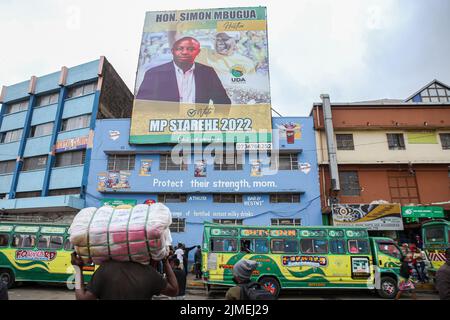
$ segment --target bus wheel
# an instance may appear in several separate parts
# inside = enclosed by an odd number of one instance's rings
[[[380,297],[387,299],[393,299],[396,295],[398,291],[397,282],[396,280],[391,277],[387,276],[381,278],[381,280],[380,289],[378,289],[378,293]]]
[[[0,269],[0,281],[1,281],[5,284],[6,284],[8,289],[12,287],[15,281],[13,272],[7,269]]]
[[[260,279],[259,282],[264,288],[277,298],[280,292],[280,285],[277,279],[273,277],[264,277]]]

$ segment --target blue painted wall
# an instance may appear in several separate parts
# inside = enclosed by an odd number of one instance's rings
[[[213,164],[207,165],[207,177],[194,178],[195,163],[188,164],[188,171],[159,171],[159,154],[147,154],[151,152],[171,151],[171,147],[166,145],[129,145],[130,119],[97,120],[86,201],[86,205],[99,207],[102,199],[135,199],[139,204],[149,199],[157,200],[158,193],[187,193],[187,203],[167,203],[175,218],[186,218],[185,233],[171,233],[175,243],[182,242],[191,245],[199,244],[202,240],[202,223],[214,219],[244,219],[245,225],[271,225],[271,218],[281,218],[302,219],[302,225],[322,225],[318,170],[312,117],[293,117],[291,118],[273,118],[273,127],[277,128],[288,122],[297,123],[301,128],[293,143],[288,143],[284,130],[274,136],[273,144],[283,150],[299,154],[299,163],[309,163],[310,170],[279,171],[273,175],[264,175],[260,177],[252,177],[248,154],[242,171],[215,171]],[[107,153],[117,153],[126,152],[136,153],[135,169],[129,177],[130,188],[106,192],[98,192],[98,175],[107,172]],[[283,203],[279,204],[270,203],[269,193],[285,192],[301,193],[300,203],[290,204]],[[243,203],[233,204],[213,203],[213,193],[243,193]],[[144,159],[153,159],[150,176],[139,176],[140,163]],[[221,182],[233,183],[236,187],[213,187]],[[169,180],[180,187],[175,187],[161,184]],[[202,182],[203,186],[194,183]],[[266,186],[255,186],[266,183]]]

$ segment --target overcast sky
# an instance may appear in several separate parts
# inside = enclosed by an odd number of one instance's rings
[[[216,8],[267,5],[268,17],[269,48],[272,106],[284,116],[307,116],[314,102],[319,102],[321,93],[329,93],[333,102],[347,102],[386,98],[397,98],[404,99],[435,78],[450,85],[450,0],[347,0],[247,1],[207,0],[173,1],[137,0],[123,1],[101,0],[0,0],[0,85],[9,85],[27,80],[33,75],[40,76],[60,70],[61,66],[70,67],[96,59],[102,55],[106,56],[129,87],[133,91],[143,25],[146,11]]]

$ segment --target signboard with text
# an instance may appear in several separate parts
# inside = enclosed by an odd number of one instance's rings
[[[192,142],[218,142],[223,141],[264,143],[271,142],[271,101],[270,92],[266,11],[266,7],[244,7],[238,8],[204,9],[180,11],[147,12],[142,36],[135,89],[135,98],[131,123],[130,144],[142,144]]]

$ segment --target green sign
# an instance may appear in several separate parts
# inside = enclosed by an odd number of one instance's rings
[[[102,202],[102,206],[112,206],[114,207],[122,205],[129,205],[134,206],[137,204],[137,200],[127,199],[103,199]]]
[[[444,218],[444,211],[442,207],[434,206],[403,206],[402,209],[402,214],[403,218]]]

